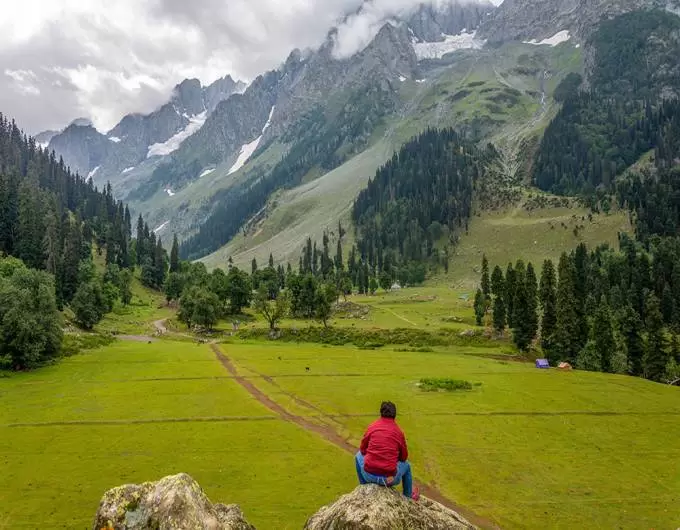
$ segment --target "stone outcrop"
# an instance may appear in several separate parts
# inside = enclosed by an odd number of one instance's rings
[[[456,513],[435,502],[422,498],[417,502],[405,498],[400,492],[374,485],[358,486],[352,493],[343,496],[334,503],[324,507],[308,520],[304,530],[464,530],[476,528]]]
[[[154,482],[149,482],[139,485],[125,485],[112,489],[105,493],[100,503],[93,525],[93,530],[111,529],[120,530],[144,530],[152,528],[158,530],[256,530],[245,519],[239,507],[235,505],[212,504],[196,481],[186,474],[173,475]]]
[[[256,530],[247,520],[237,505],[212,504],[196,481],[185,473],[166,477],[156,482],[149,482],[138,485],[125,485],[112,489],[105,493],[100,503],[93,525],[93,530]],[[423,497],[417,502],[407,499],[399,491],[372,485],[358,486],[354,491],[339,498],[336,502],[322,508],[307,521],[304,530],[476,530],[474,526],[457,513],[437,503]]]

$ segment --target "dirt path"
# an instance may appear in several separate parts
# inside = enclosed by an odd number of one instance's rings
[[[217,358],[238,383],[246,390],[260,403],[285,420],[295,424],[306,430],[317,434],[337,446],[351,454],[355,453],[357,449],[355,445],[343,437],[330,426],[315,423],[305,418],[289,412],[256,387],[248,378],[239,375],[234,364],[221,350],[217,344],[213,343],[211,347]],[[492,521],[482,517],[445,497],[435,485],[420,483],[421,493],[428,498],[437,502],[455,511],[480,528],[494,530],[500,530],[499,526]]]
[[[157,340],[152,337],[141,335],[116,335],[115,338],[123,341],[148,343],[153,342],[157,342]]]
[[[168,319],[166,318],[167,319],[163,319],[155,321],[154,322],[153,324],[156,330],[159,334],[164,334],[168,331],[165,325]]]
[[[391,309],[387,307],[383,307],[382,309],[384,309],[395,316],[396,317],[405,322],[415,327],[418,327],[418,325],[412,321],[401,315]]]

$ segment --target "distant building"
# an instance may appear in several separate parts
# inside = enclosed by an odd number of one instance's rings
[[[397,282],[395,282],[391,287],[391,291],[400,291],[402,288],[402,286]]]

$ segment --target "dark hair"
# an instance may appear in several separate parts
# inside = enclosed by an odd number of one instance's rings
[[[397,413],[395,404],[389,401],[381,403],[380,413],[381,417],[385,418],[389,418],[393,419],[396,418],[396,413]]]

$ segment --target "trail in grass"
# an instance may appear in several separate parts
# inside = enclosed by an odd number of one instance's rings
[[[239,375],[234,364],[221,350],[218,345],[213,343],[211,347],[217,358],[241,386],[251,394],[257,401],[277,414],[283,419],[299,426],[308,431],[318,434],[328,441],[352,454],[356,453],[356,447],[327,424],[321,424],[315,423],[306,418],[291,413],[274,401],[257,387],[247,378]],[[447,498],[435,485],[427,484],[421,484],[421,490],[423,495],[461,514],[474,524],[482,528],[496,530],[500,528],[496,523],[479,515]]]
[[[226,416],[222,417],[202,417],[180,418],[161,418],[141,419],[119,420],[83,420],[46,422],[24,423],[13,423],[4,425],[0,425],[0,427],[13,428],[51,427],[60,426],[108,426],[131,425],[159,424],[172,423],[219,423],[236,422],[269,421],[276,420],[279,418],[272,416]]]
[[[391,309],[387,307],[383,307],[382,309],[384,309],[392,314],[396,317],[405,322],[415,327],[418,327],[418,325],[412,321],[401,315],[397,313]]]

